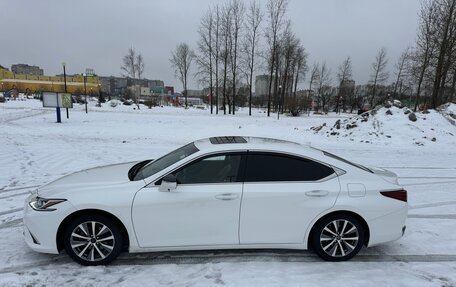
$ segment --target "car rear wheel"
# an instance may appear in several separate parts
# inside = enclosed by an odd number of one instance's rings
[[[119,228],[112,220],[107,217],[99,215],[84,215],[73,220],[67,227],[64,238],[64,244],[67,254],[76,262],[83,265],[102,265],[110,263],[118,256],[121,251],[123,238]]]
[[[364,231],[360,222],[353,216],[342,214],[334,214],[336,215],[329,216],[318,222],[313,231],[312,238],[312,246],[316,253],[323,259],[329,261],[344,261],[349,259],[356,255],[362,247],[364,240]]]

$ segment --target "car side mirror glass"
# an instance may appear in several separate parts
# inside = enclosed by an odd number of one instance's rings
[[[172,174],[169,174],[162,178],[162,179],[161,183],[159,187],[159,191],[164,192],[169,192],[175,190],[177,187],[177,181],[176,176]]]

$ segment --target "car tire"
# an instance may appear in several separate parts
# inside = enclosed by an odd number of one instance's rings
[[[319,257],[327,261],[342,261],[349,260],[359,252],[364,243],[364,230],[362,225],[358,219],[352,216],[344,214],[335,214],[324,218],[316,223],[311,236],[311,244],[313,249]]]
[[[123,237],[119,227],[109,217],[101,215],[83,215],[70,222],[66,229],[64,236],[64,246],[67,254],[76,262],[84,266],[104,265],[108,264],[114,260],[121,252],[123,244]]]

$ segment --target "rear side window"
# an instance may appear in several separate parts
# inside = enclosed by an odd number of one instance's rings
[[[247,161],[246,173],[245,178],[245,182],[292,181],[313,181],[322,179],[334,173],[333,169],[327,166],[311,160],[284,155],[263,153],[249,153]]]

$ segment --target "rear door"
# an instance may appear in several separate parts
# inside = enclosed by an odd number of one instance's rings
[[[248,152],[247,161],[241,208],[240,233],[240,244],[294,244],[303,242],[306,230],[311,221],[320,213],[328,209],[334,205],[340,190],[340,186],[337,176],[331,167],[312,160],[283,154],[263,152]]]

